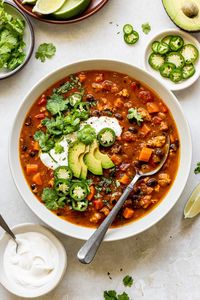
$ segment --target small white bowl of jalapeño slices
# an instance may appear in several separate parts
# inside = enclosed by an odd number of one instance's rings
[[[186,88],[190,86],[199,78],[200,74],[200,45],[196,38],[189,34],[183,31],[175,29],[169,29],[159,33],[152,38],[149,42],[145,50],[144,61],[144,65],[146,70],[154,75],[158,79],[162,81],[170,90],[175,91],[181,90]]]

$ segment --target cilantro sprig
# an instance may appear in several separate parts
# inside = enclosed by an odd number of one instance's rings
[[[25,21],[19,18],[15,18],[11,15],[5,11],[5,7],[4,6],[3,1],[0,1],[0,69],[3,68],[10,70],[14,70],[25,61],[26,54],[24,50],[25,44],[23,40],[25,27]]]
[[[130,108],[128,111],[127,117],[129,120],[136,121],[139,126],[140,126],[143,121],[142,115],[138,112],[137,108]]]
[[[44,62],[47,60],[45,59],[49,59],[51,58],[55,55],[56,51],[56,47],[51,43],[42,43],[44,44],[40,44],[35,54],[36,59],[38,59],[42,62]]]
[[[145,34],[147,34],[151,31],[151,27],[149,23],[146,23],[142,24],[142,29]]]
[[[122,294],[117,295],[117,292],[113,290],[108,290],[110,291],[104,291],[104,299],[107,300],[130,300],[130,299],[127,293],[123,292]]]

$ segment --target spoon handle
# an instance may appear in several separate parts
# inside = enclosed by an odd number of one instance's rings
[[[98,228],[92,235],[85,243],[79,251],[77,255],[79,261],[85,264],[89,264],[93,259],[105,235],[109,227],[113,222],[119,211],[132,190],[135,184],[141,176],[142,175],[140,175],[136,173],[135,177],[133,179],[130,184],[129,184],[116,204],[109,214],[104,220]]]
[[[16,238],[13,232],[12,232],[7,224],[3,218],[1,214],[0,216],[0,225],[15,241],[16,239]]]

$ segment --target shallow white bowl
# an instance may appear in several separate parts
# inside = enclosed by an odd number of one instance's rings
[[[25,13],[24,13],[12,2],[8,0],[5,0],[5,7],[6,11],[14,17],[22,18],[25,22],[25,30],[24,34],[23,39],[26,45],[25,49],[26,57],[23,63],[20,65],[15,69],[14,70],[0,69],[0,80],[7,78],[12,76],[22,69],[27,64],[30,59],[33,52],[35,41],[35,37],[33,28],[31,23]]]
[[[12,230],[15,234],[19,234],[29,232],[37,232],[42,234],[49,238],[55,246],[58,252],[59,264],[57,268],[57,272],[53,278],[46,285],[33,290],[29,290],[21,288],[17,286],[13,285],[12,281],[6,276],[3,266],[3,258],[5,250],[9,240],[10,240],[10,236],[6,233],[1,237],[0,242],[0,283],[10,292],[20,297],[31,298],[42,296],[48,293],[54,289],[58,285],[62,279],[65,273],[67,265],[67,259],[66,250],[58,239],[49,230],[42,226],[38,224],[24,223],[13,227]]]
[[[70,74],[85,70],[110,70],[126,74],[138,80],[148,86],[157,93],[170,109],[176,122],[179,133],[181,146],[180,151],[180,163],[178,172],[174,183],[166,197],[157,207],[144,217],[127,225],[117,228],[110,229],[106,234],[105,241],[111,241],[126,238],[137,234],[147,229],[159,221],[167,214],[177,201],[180,196],[187,181],[190,169],[192,152],[192,146],[189,128],[179,103],[176,98],[161,82],[157,80],[151,75],[141,69],[119,61],[106,60],[93,59],[95,60],[83,61],[77,62],[57,70],[44,78],[36,85],[32,89],[25,98],[18,112],[14,122],[10,138],[9,151],[9,159],[11,171],[16,185],[24,200],[34,213],[47,224],[56,230],[66,235],[85,240],[89,238],[94,231],[94,229],[79,226],[65,221],[58,217],[50,211],[42,204],[38,201],[31,191],[24,177],[20,163],[19,156],[19,138],[21,129],[26,115],[32,105],[43,92],[54,83]]]
[[[190,43],[194,45],[199,51],[199,55],[200,53],[200,44],[197,39],[192,36],[192,35],[180,30],[176,29],[169,29],[162,31],[157,34],[154,36],[152,38],[148,43],[145,49],[145,52],[143,56],[144,58],[144,68],[160,81],[168,88],[173,91],[177,91],[182,90],[190,86],[199,78],[200,74],[200,57],[195,64],[196,73],[191,77],[179,83],[173,83],[170,79],[162,77],[159,72],[155,70],[149,65],[148,60],[150,53],[151,55],[152,49],[151,51],[151,46],[154,41],[159,41],[164,37],[168,35],[178,35],[182,37],[184,39],[185,43]]]

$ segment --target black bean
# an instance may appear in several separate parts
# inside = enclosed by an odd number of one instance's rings
[[[27,146],[23,145],[22,147],[22,151],[26,152],[28,148]]]
[[[177,147],[175,143],[172,143],[170,146],[170,151],[171,149],[174,153],[175,152],[177,151]]]
[[[147,186],[152,187],[153,187],[157,186],[158,182],[155,178],[151,178],[147,181],[146,185],[147,183]]]
[[[133,193],[130,197],[132,201],[136,201],[141,197],[138,195],[134,194]]]
[[[86,100],[89,102],[91,102],[95,101],[95,99],[93,95],[91,94],[87,94],[86,96]]]
[[[128,128],[128,132],[129,131],[136,134],[138,131],[139,130],[135,127],[132,126]]]
[[[159,148],[156,148],[154,151],[155,155],[159,156],[161,159],[164,155],[163,150]]]
[[[33,158],[34,156],[35,158],[36,152],[35,151],[30,151],[29,156]]]
[[[36,186],[36,184],[31,184],[31,189],[34,190],[35,190]]]
[[[94,116],[100,117],[99,116],[101,115],[100,111],[96,110],[94,110],[91,115]]]
[[[26,126],[30,126],[32,123],[32,118],[30,116],[26,118],[25,123]]]
[[[142,162],[138,160],[137,160],[133,162],[135,167],[139,169],[140,167],[141,169]]]
[[[117,113],[115,113],[114,116],[119,120],[123,120],[123,116],[121,114]]]

